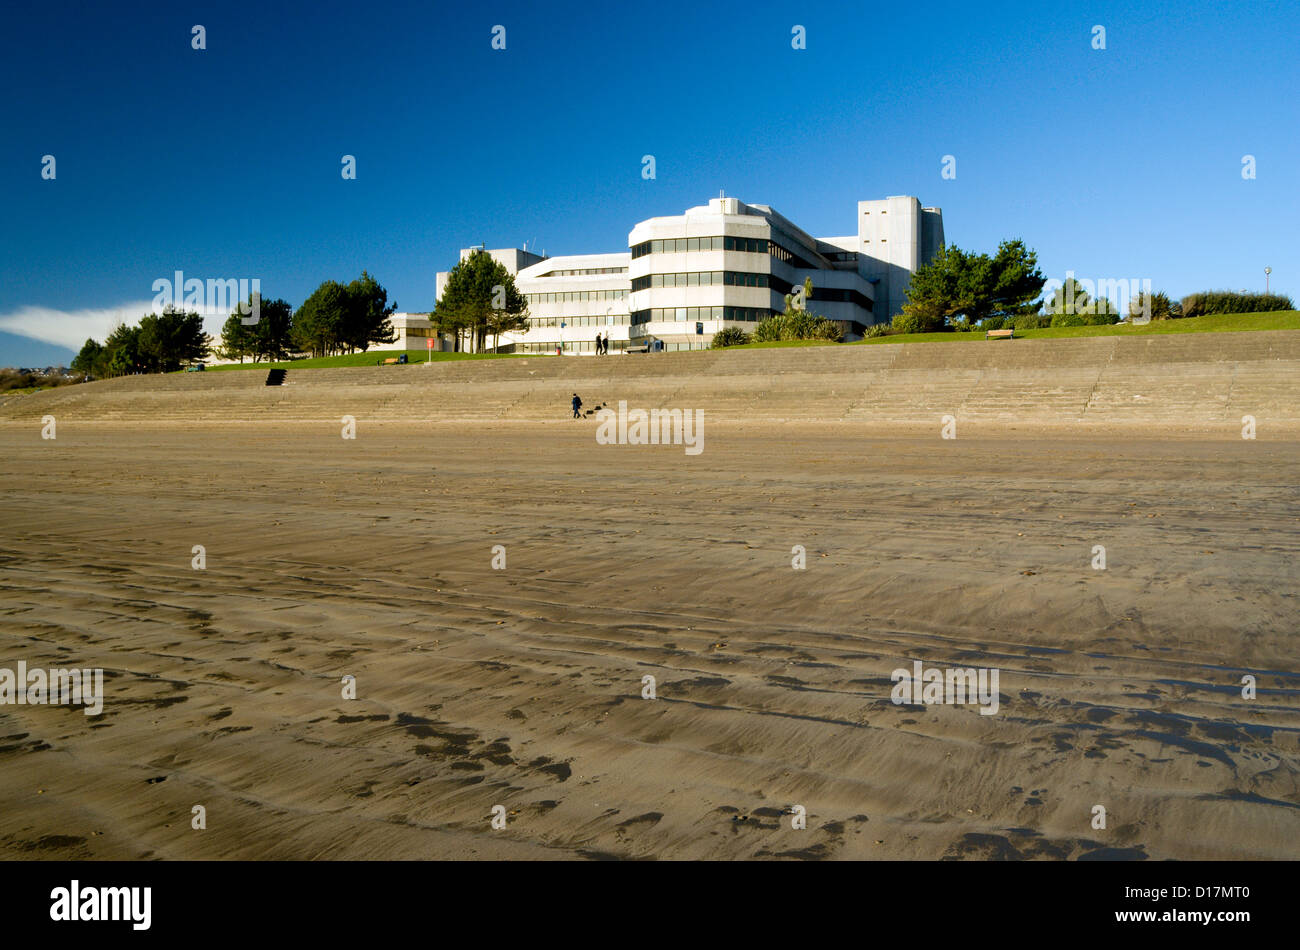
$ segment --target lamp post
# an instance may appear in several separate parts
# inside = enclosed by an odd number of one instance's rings
[[[1267,266],[1263,269],[1266,276],[1266,296],[1269,291],[1269,276],[1271,273],[1271,266]]]

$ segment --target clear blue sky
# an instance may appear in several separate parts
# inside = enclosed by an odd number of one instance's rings
[[[28,3],[7,7],[0,47],[0,119],[0,365],[66,362],[74,351],[12,332],[78,340],[99,314],[151,300],[153,280],[173,275],[261,279],[263,294],[299,305],[320,281],[374,273],[403,311],[432,308],[435,271],[449,268],[463,245],[516,246],[527,240],[553,254],[621,250],[635,221],[681,211],[719,193],[772,205],[815,236],[854,233],[856,200],[908,193],[943,209],[948,243],[984,251],[1017,236],[1036,249],[1048,277],[1147,278],[1174,296],[1211,287],[1264,289],[1263,266],[1273,266],[1272,287],[1298,295],[1300,8],[1295,2],[897,3],[436,3],[128,3]],[[357,180],[340,177],[342,155],[357,156]],[[191,49],[192,25],[206,26],[207,50]],[[657,180],[641,179],[642,155],[656,156]],[[794,24],[807,27],[807,50],[790,48]],[[941,179],[941,158],[957,157],[957,179]],[[506,26],[506,51],[490,49],[495,24]],[[1242,156],[1256,156],[1257,179],[1242,180]],[[1093,25],[1106,26],[1106,50],[1091,49]],[[45,154],[56,156],[57,179],[40,178]]]

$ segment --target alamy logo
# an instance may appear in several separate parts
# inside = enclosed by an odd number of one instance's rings
[[[668,444],[685,446],[685,455],[699,455],[703,450],[703,410],[661,409],[638,409],[628,410],[626,401],[619,401],[617,412],[605,406],[595,414],[599,423],[596,433],[596,443],[603,445],[615,444],[624,445]]]
[[[137,931],[148,930],[151,925],[151,887],[81,887],[78,880],[73,879],[69,888],[57,887],[51,891],[50,918],[55,921],[115,921],[130,920]]]
[[[153,311],[160,314],[167,308],[213,314],[240,313],[242,325],[256,325],[260,319],[260,278],[246,279],[210,279],[206,281],[196,278],[184,279],[182,270],[174,272],[174,281],[162,277],[151,284],[154,292]]]
[[[894,669],[890,679],[896,684],[891,691],[891,700],[895,705],[912,704],[981,704],[980,715],[994,715],[999,707],[999,669],[952,668],[944,669],[932,667],[924,670],[920,660],[914,661],[911,673],[905,668]]]
[[[28,670],[25,661],[19,661],[16,671],[0,667],[0,704],[35,705],[85,705],[84,715],[92,716],[101,714],[103,703],[103,670],[53,669],[47,671],[40,669]]]

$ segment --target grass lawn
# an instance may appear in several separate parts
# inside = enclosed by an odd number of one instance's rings
[[[1016,338],[1046,339],[1109,336],[1133,336],[1153,334],[1264,330],[1300,330],[1300,311],[1278,311],[1262,313],[1214,315],[1195,318],[1157,321],[1141,326],[1122,324],[1107,326],[1063,327],[1016,331]],[[270,363],[264,362],[209,366],[207,371],[248,370],[266,370],[274,367],[293,369],[374,366],[382,359],[398,355],[401,351],[378,351]],[[924,342],[965,342],[984,341],[983,331],[894,335],[861,340],[848,345],[867,345]],[[513,354],[434,352],[430,354],[411,352],[407,354],[412,365],[430,360],[436,362],[449,361],[548,357],[549,353]],[[726,349],[747,349],[845,345],[821,341],[780,341],[744,344]]]
[[[796,347],[819,346],[833,346],[842,345],[823,340],[801,340],[799,341],[775,341],[751,343],[728,347],[724,349],[750,349]]]
[[[376,351],[335,356],[274,362],[242,363],[209,366],[206,371],[249,370],[266,370],[272,368],[296,369],[365,366],[374,366],[385,358],[399,356],[402,351]],[[408,352],[409,365],[431,361],[436,362],[466,360],[503,359],[521,356],[545,356],[550,354],[507,354],[440,352],[424,353]]]
[[[1257,313],[1212,315],[1195,318],[1156,321],[1140,326],[1121,324],[1105,326],[1063,327],[1016,331],[1016,338],[1047,339],[1107,336],[1133,336],[1155,334],[1268,330],[1300,330],[1300,310]],[[861,340],[847,345],[868,345],[925,342],[965,342],[984,341],[984,331],[968,331],[894,335]],[[820,341],[784,341],[745,344],[727,349],[752,349],[777,347],[838,345]]]
[[[1300,310],[1258,313],[1209,315],[1203,317],[1157,321],[1138,326],[1123,324],[1104,326],[1062,327],[1015,331],[1016,338],[1048,339],[1109,336],[1134,336],[1156,334],[1300,329]],[[918,334],[906,334],[868,339],[856,342],[863,344],[936,341],[984,341],[984,331]]]

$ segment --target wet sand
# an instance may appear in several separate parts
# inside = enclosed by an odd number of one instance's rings
[[[1300,544],[1300,447],[1293,442],[993,433],[951,441],[850,426],[732,425],[709,430],[702,455],[671,446],[597,446],[592,424],[365,424],[353,442],[339,438],[339,425],[147,426],[61,423],[56,441],[41,441],[34,426],[0,428],[0,667],[103,667],[106,695],[102,716],[60,706],[0,705],[0,855],[7,858],[805,858],[1300,858],[1300,611],[1296,593]],[[890,672],[918,659],[927,666],[998,668],[1000,708],[987,717],[973,705],[894,705]],[[1258,678],[1257,698],[1240,696],[1246,673]],[[191,828],[192,806],[206,808],[206,830]],[[792,570],[793,546],[806,547],[806,570]],[[355,676],[357,699],[341,698],[343,676]],[[655,676],[657,699],[641,698],[643,676]],[[791,828],[792,805],[806,810],[807,829]],[[206,569],[191,568],[193,546],[206,548]],[[493,570],[493,545],[505,546],[506,569]],[[491,828],[493,806],[507,810],[505,830]],[[1093,569],[1094,545],[1106,547],[1107,569]],[[1093,828],[1095,805],[1106,808],[1106,828]]]

